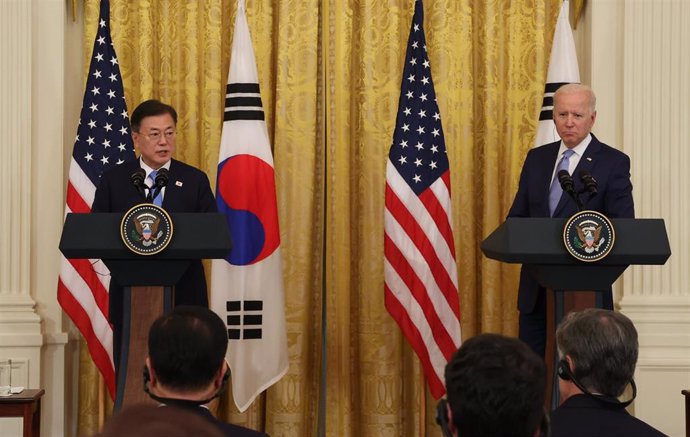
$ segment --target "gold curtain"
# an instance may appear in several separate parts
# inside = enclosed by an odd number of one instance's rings
[[[220,400],[219,417],[267,431],[274,437],[316,436],[321,399],[324,403],[325,434],[330,437],[440,435],[434,421],[434,402],[427,395],[424,416],[420,415],[420,374],[418,361],[383,306],[383,205],[386,161],[397,110],[404,54],[413,8],[413,0],[247,0],[247,14],[257,61],[263,101],[274,150],[284,266],[290,368],[288,374],[244,414],[237,413],[228,394]],[[478,243],[503,220],[514,195],[522,162],[534,139],[553,32],[561,0],[426,0],[425,27],[433,78],[441,113],[452,174],[453,220],[458,258],[463,338],[487,331],[517,334],[516,290],[518,270],[483,258]],[[130,111],[143,99],[159,98],[174,105],[180,114],[177,158],[205,170],[214,185],[220,137],[224,95],[236,0],[145,2],[111,0],[111,26]],[[109,408],[87,353],[80,354],[79,433],[93,434]],[[85,61],[90,56],[98,13],[98,0],[85,1]],[[326,355],[325,389],[321,381],[321,358]],[[322,303],[327,306],[326,320],[322,319]]]
[[[413,8],[413,1],[369,0],[329,1],[323,15],[328,29],[324,32],[327,81],[327,237],[326,244],[327,358],[327,436],[358,436],[441,435],[434,421],[434,403],[427,396],[426,419],[420,418],[418,361],[383,306],[383,216],[386,161],[396,117],[404,54]],[[453,220],[458,258],[463,338],[487,331],[516,335],[517,323],[516,298],[517,269],[486,260],[480,253],[479,242],[502,222],[513,199],[523,158],[533,142],[559,1],[443,0],[424,2],[427,44],[452,172]]]
[[[323,82],[319,65],[319,13],[318,0],[271,1],[247,0],[247,16],[257,61],[263,103],[274,152],[286,295],[286,315],[290,366],[287,374],[243,414],[237,413],[228,390],[219,403],[218,415],[224,419],[258,429],[264,429],[274,437],[315,435],[318,408],[321,353],[321,302],[323,226],[323,123],[318,106]],[[143,100],[157,98],[174,106],[179,114],[176,158],[205,170],[215,187],[230,49],[237,3],[233,0],[138,2],[111,0],[111,31],[123,78],[127,104],[130,111]],[[87,352],[80,354],[80,376],[78,434],[94,434],[112,408]],[[85,64],[87,69],[98,19],[99,0],[86,0],[85,5]]]

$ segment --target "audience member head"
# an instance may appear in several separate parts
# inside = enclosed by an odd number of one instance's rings
[[[591,131],[596,118],[596,96],[591,88],[582,84],[567,84],[560,87],[554,94],[554,98],[553,119],[558,133],[566,147],[573,148],[583,141]]]
[[[447,365],[445,371],[445,379],[447,391],[447,412],[449,432],[453,435],[462,437],[483,436],[538,436],[545,419],[544,407],[546,380],[546,371],[544,362],[525,344],[517,339],[494,334],[480,334],[464,342]]]
[[[157,406],[143,405],[133,405],[114,415],[106,424],[102,432],[96,437],[195,437],[199,436],[210,437],[223,437],[222,432],[212,423],[200,415],[188,410],[171,407],[161,408]]]
[[[571,396],[582,392],[572,380],[573,379],[591,393],[612,397],[618,397],[623,393],[628,383],[632,381],[638,356],[638,343],[637,332],[631,320],[621,313],[608,310],[594,308],[568,314],[557,329],[556,336],[557,347],[562,361],[559,365],[568,366],[563,370],[571,374],[564,379],[559,377],[559,387],[563,401]]]
[[[207,308],[195,306],[178,306],[171,312],[158,318],[152,325],[149,332],[148,347],[149,354],[146,363],[150,379],[149,389],[157,396],[178,399],[197,400],[208,399],[214,396],[224,383],[223,379],[229,370],[225,358],[228,342],[226,327],[221,318]]]

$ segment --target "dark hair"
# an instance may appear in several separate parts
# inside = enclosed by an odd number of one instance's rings
[[[608,310],[592,308],[568,314],[559,326],[556,333],[556,342],[561,356],[569,355],[573,362],[573,373],[578,382],[590,391],[617,398],[624,392],[626,386],[633,378],[638,355],[638,343],[637,332],[631,320],[621,313]]]
[[[158,100],[151,99],[140,103],[134,110],[130,118],[131,127],[133,132],[139,132],[143,119],[147,117],[169,114],[173,119],[174,123],[177,124],[177,112],[173,107]]]
[[[171,312],[157,319],[152,325],[149,332],[148,348],[151,365],[160,383],[175,390],[188,391],[202,389],[212,382],[214,377],[223,364],[228,344],[228,339],[226,327],[222,319],[209,309],[197,306],[178,306]]]
[[[525,344],[517,339],[495,334],[480,334],[464,342],[444,369],[448,400],[453,416],[453,422],[458,430],[458,435],[463,437],[482,436],[532,436],[539,427],[544,415],[544,404],[546,385],[546,371],[544,362]]]

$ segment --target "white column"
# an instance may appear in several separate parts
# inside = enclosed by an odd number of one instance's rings
[[[690,388],[690,231],[690,184],[684,177],[690,167],[690,47],[690,30],[686,27],[690,19],[690,2],[683,0],[646,1],[638,0],[626,0],[617,2],[596,1],[588,3],[585,28],[588,35],[581,38],[583,49],[590,58],[589,70],[582,76],[591,78],[591,83],[598,96],[598,116],[595,132],[603,132],[601,139],[623,150],[631,157],[636,215],[643,218],[664,218],[673,254],[665,266],[632,266],[627,270],[619,284],[620,309],[633,320],[639,333],[640,351],[636,375],[639,391],[633,410],[635,415],[670,435],[684,435],[684,400],[679,390]]]
[[[63,323],[63,313],[57,301],[57,282],[59,271],[59,240],[62,228],[65,198],[64,166],[65,130],[69,131],[69,137],[74,138],[77,123],[66,126],[64,121],[65,105],[65,80],[66,56],[75,51],[81,61],[82,47],[66,44],[66,30],[69,25],[82,29],[80,25],[72,22],[70,2],[62,0],[33,0],[32,27],[32,102],[31,119],[32,135],[31,160],[33,167],[31,187],[32,213],[31,279],[32,291],[43,326],[43,346],[41,358],[41,387],[47,391],[42,405],[42,430],[45,435],[60,437],[65,436],[65,427],[71,418],[65,416],[71,392],[66,386],[65,379],[66,369],[72,369],[72,365],[66,366],[65,346],[68,340],[64,329],[70,324]],[[75,88],[82,88],[81,74]],[[81,73],[81,62],[76,67]]]
[[[65,47],[67,3],[62,0],[0,0],[0,99],[3,103],[0,107],[0,359],[13,359],[12,385],[46,389],[42,404],[42,434],[61,437],[65,434],[65,405],[69,405],[65,387],[65,347],[67,336],[63,328],[63,316],[56,299],[59,253],[57,248],[61,230],[64,204],[63,123],[65,108],[64,88],[65,52],[73,50],[82,53],[82,46]],[[0,435],[10,437],[21,436],[21,419],[0,419]]]
[[[31,298],[32,228],[32,116],[32,3],[20,0],[0,1],[0,102],[0,205],[0,360],[12,359],[12,384],[35,388],[40,386],[41,351],[42,341],[40,319],[35,310],[35,301]],[[0,423],[0,435],[17,435],[21,421],[14,419],[3,419]]]

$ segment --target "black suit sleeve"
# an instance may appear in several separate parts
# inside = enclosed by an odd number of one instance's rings
[[[616,161],[610,175],[604,201],[606,215],[611,218],[635,218],[634,207],[634,203],[632,193],[632,184],[630,178],[630,158],[622,153],[620,159]]]
[[[109,179],[108,179],[105,174],[101,176],[99,184],[94,195],[94,200],[91,209],[92,212],[112,212],[111,201],[111,191]]]
[[[216,201],[211,190],[210,185],[208,178],[206,174],[202,172],[201,175],[201,180],[198,186],[198,197],[197,195],[198,202],[197,211],[206,213],[211,212],[217,212],[217,206]]]
[[[530,217],[528,190],[527,188],[528,184],[529,174],[528,170],[532,149],[527,155],[524,162],[521,173],[518,188],[512,205],[508,213],[508,217]]]

